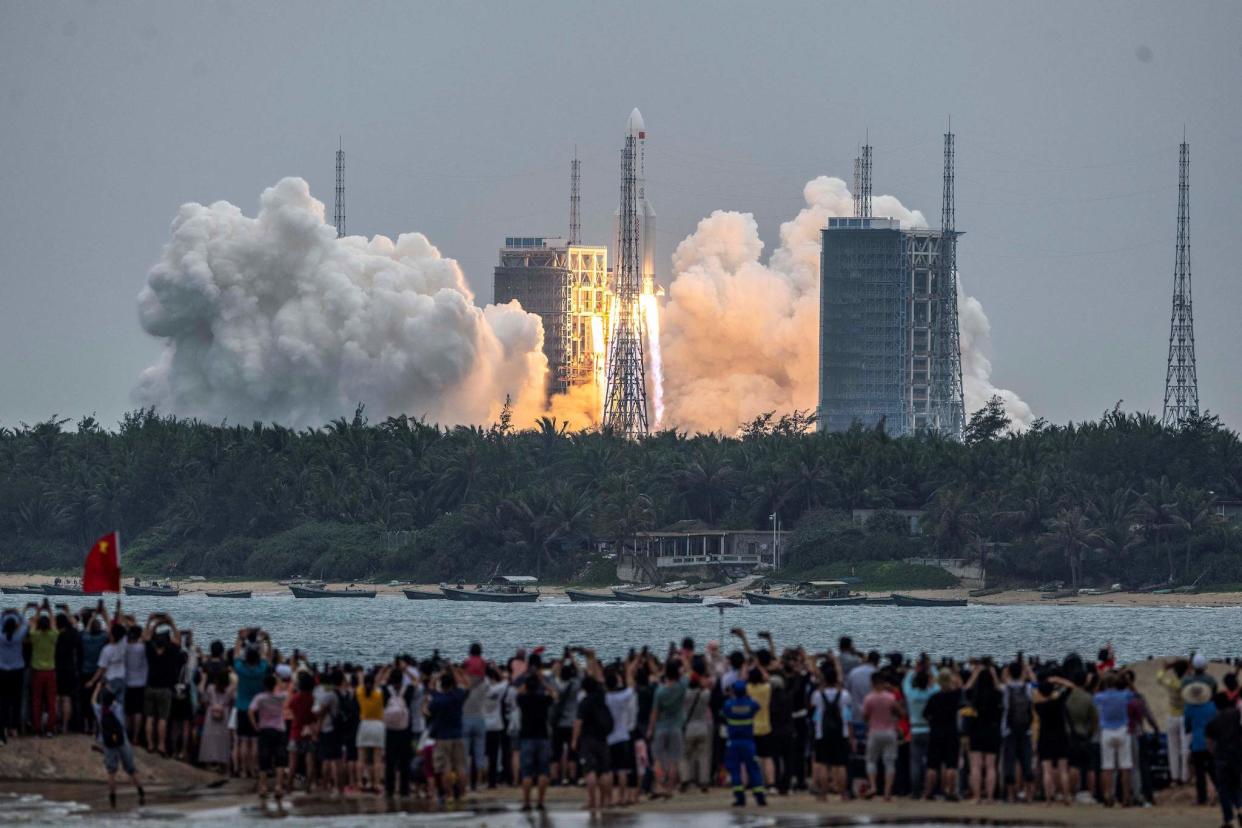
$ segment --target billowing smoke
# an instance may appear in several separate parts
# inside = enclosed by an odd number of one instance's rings
[[[166,341],[161,359],[142,373],[134,393],[137,402],[180,415],[239,422],[274,421],[293,426],[316,426],[351,412],[361,401],[374,418],[405,413],[439,423],[485,423],[494,421],[507,396],[513,400],[515,422],[526,423],[543,410],[547,362],[542,353],[542,322],[513,303],[478,308],[456,261],[444,257],[421,233],[400,234],[395,243],[385,236],[336,238],[335,229],[324,222],[324,208],[301,178],[286,178],[262,193],[258,215],[251,219],[230,203],[184,204],[172,226],[172,236],[139,297],[139,317],[145,331]]]
[[[701,221],[695,231],[679,244],[673,255],[674,274],[664,312],[663,337],[668,425],[684,430],[733,432],[739,424],[767,411],[814,410],[818,394],[818,353],[820,232],[830,217],[853,215],[853,199],[842,179],[822,176],[807,183],[803,193],[807,206],[780,228],[780,244],[765,265],[761,260],[763,246],[753,214],[719,210]],[[968,412],[981,406],[994,392],[1002,395],[1017,427],[1030,421],[1030,408],[1013,393],[994,388],[990,382],[991,364],[983,353],[990,327],[977,299],[962,296],[960,309],[966,405]],[[927,226],[922,213],[904,207],[894,196],[874,197],[873,214],[899,219],[904,226]]]

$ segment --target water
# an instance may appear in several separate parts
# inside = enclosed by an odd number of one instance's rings
[[[261,626],[284,653],[297,647],[315,660],[379,662],[402,652],[424,657],[435,647],[452,656],[463,655],[471,641],[482,641],[487,655],[506,655],[519,646],[543,645],[558,655],[564,645],[593,646],[602,656],[622,655],[632,646],[648,645],[660,653],[687,634],[700,643],[727,639],[730,626],[741,626],[753,637],[761,629],[773,633],[778,647],[801,645],[814,652],[834,646],[839,635],[852,635],[858,648],[958,656],[989,654],[1006,658],[1020,649],[1031,655],[1060,657],[1071,650],[1092,655],[1110,639],[1122,661],[1196,651],[1218,658],[1242,655],[1235,637],[1242,607],[1145,607],[1024,605],[951,608],[758,606],[721,611],[696,605],[620,604],[579,604],[547,597],[534,604],[473,603],[446,601],[410,601],[401,596],[380,595],[374,599],[296,599],[288,595],[257,595],[250,599],[209,599],[199,594],[170,598],[126,598],[123,606],[141,619],[155,609],[170,612],[182,629],[193,629],[200,647],[216,637],[231,646],[241,626]]]

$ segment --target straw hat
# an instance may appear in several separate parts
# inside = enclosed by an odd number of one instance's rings
[[[1194,681],[1183,687],[1181,692],[1183,700],[1186,704],[1195,705],[1205,704],[1211,701],[1213,696],[1211,688],[1204,682],[1198,681]]]

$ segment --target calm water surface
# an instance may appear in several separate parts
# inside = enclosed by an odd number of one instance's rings
[[[1199,650],[1213,657],[1242,656],[1242,607],[984,606],[945,608],[756,606],[723,611],[697,605],[575,604],[563,599],[542,599],[534,604],[500,604],[410,600],[385,594],[372,599],[295,599],[288,595],[257,595],[250,599],[209,599],[202,595],[125,599],[124,606],[142,617],[156,609],[172,613],[180,627],[193,629],[199,645],[218,637],[231,644],[239,627],[257,625],[267,630],[278,647],[287,652],[297,647],[315,659],[380,661],[404,651],[423,657],[436,647],[446,654],[462,655],[471,641],[482,641],[488,654],[507,654],[519,646],[543,645],[556,650],[568,644],[596,647],[603,655],[621,655],[631,646],[648,645],[660,651],[687,634],[701,643],[727,636],[729,627],[741,626],[752,635],[762,629],[773,633],[778,647],[797,644],[818,650],[833,645],[840,635],[851,635],[859,647],[960,656],[982,654],[1009,656],[1020,648],[1030,654],[1059,657],[1071,650],[1092,654],[1109,639],[1123,661]]]

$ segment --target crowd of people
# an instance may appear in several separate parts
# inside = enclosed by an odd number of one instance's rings
[[[984,656],[963,661],[858,650],[847,637],[833,650],[780,649],[767,632],[754,645],[742,629],[731,630],[736,647],[685,640],[658,653],[645,647],[609,660],[584,647],[521,650],[497,659],[476,642],[459,662],[435,652],[421,659],[404,653],[381,665],[316,662],[297,650],[282,653],[259,627],[241,628],[232,642],[215,640],[203,648],[165,612],[142,619],[103,604],[77,611],[46,601],[0,611],[0,740],[78,731],[96,735],[116,805],[116,773],[124,768],[142,799],[133,746],[254,780],[259,797],[281,799],[294,788],[337,796],[373,794],[446,803],[476,789],[516,786],[524,809],[543,809],[549,785],[583,786],[586,808],[599,809],[729,785],[736,805],[805,790],[821,800],[881,797],[1149,806],[1166,787],[1192,784],[1199,804],[1217,801],[1228,824],[1242,800],[1242,725],[1237,668],[1216,682],[1203,655],[1165,662],[1156,676],[1169,713],[1158,721],[1130,670],[1117,666],[1110,646],[1091,661],[1073,653],[1056,662],[1017,655],[1003,664]]]

